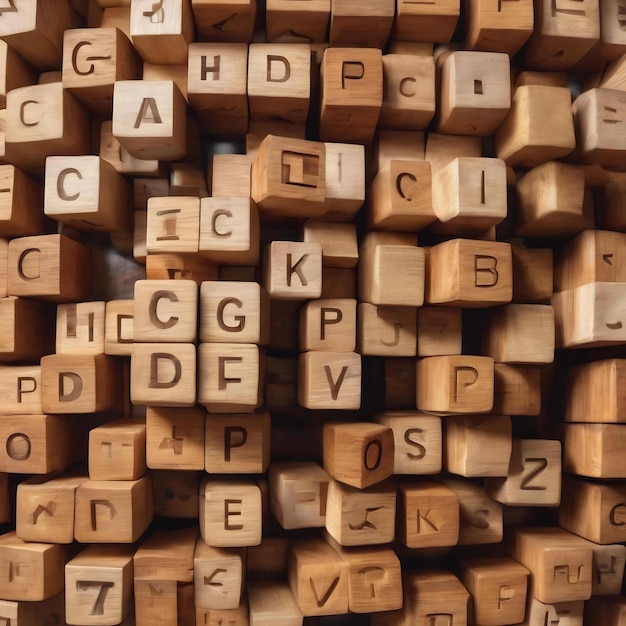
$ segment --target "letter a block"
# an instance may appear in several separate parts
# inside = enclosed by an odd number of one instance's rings
[[[353,352],[332,352],[310,351],[300,355],[298,365],[298,401],[301,406],[311,409],[340,409],[344,410],[359,409],[361,405],[361,390],[362,374],[361,355]]]
[[[320,243],[309,243],[278,241],[273,241],[267,249],[264,266],[264,286],[272,299],[297,300],[313,299],[320,298],[322,287],[322,247]]]

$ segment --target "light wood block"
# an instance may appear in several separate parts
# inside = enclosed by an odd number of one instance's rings
[[[436,0],[432,3],[415,5],[407,0],[398,0],[396,4],[396,20],[393,33],[393,39],[397,41],[444,43],[450,41],[456,28],[460,12],[460,0]]]
[[[104,354],[105,342],[105,302],[83,302],[81,303],[61,304],[57,307],[56,330],[56,352],[66,354]]]
[[[138,540],[148,527],[153,518],[152,480],[149,473],[134,481],[85,481],[76,489],[75,530],[75,539],[82,543],[132,543]]]
[[[408,356],[415,356],[417,352],[416,337],[417,309],[409,306],[379,306],[363,302],[358,305],[358,321],[357,328],[358,350],[360,354],[365,355],[397,357]]]
[[[106,120],[101,123],[100,142],[99,154],[101,158],[110,163],[119,173],[136,176],[144,176],[158,178],[162,175],[161,165],[157,159],[143,159],[132,156],[121,144],[113,134],[112,127],[112,120]]]
[[[357,302],[353,299],[318,299],[307,302],[300,308],[299,342],[301,351],[307,351],[311,350],[327,352],[354,352],[356,345],[357,317]]]
[[[172,470],[152,470],[153,487],[154,514],[158,517],[180,519],[178,518],[199,519],[199,500],[198,496],[200,480],[200,472],[194,471]]]
[[[205,470],[209,473],[238,474],[242,473],[253,474],[262,474],[267,470],[270,460],[270,439],[271,423],[270,414],[266,411],[260,411],[254,414],[230,415],[208,415],[206,419],[205,440]]]
[[[325,186],[326,196],[324,205],[329,211],[322,216],[324,220],[345,222],[351,220],[364,203],[365,195],[365,150],[363,145],[325,142],[326,159]]]
[[[38,361],[41,357],[54,351],[54,325],[50,309],[46,304],[26,298],[8,297],[0,299],[0,320],[5,331],[0,342],[0,361]]]
[[[494,400],[493,413],[497,415],[509,415],[513,416],[520,415],[530,416],[539,415],[541,407],[541,371],[539,366],[513,365],[494,363]]]
[[[331,3],[329,42],[331,47],[376,48],[384,48],[390,34],[393,23],[395,5],[393,0],[368,0],[364,3],[351,1],[339,3]]]
[[[86,300],[89,292],[91,262],[89,247],[64,235],[52,234],[32,237],[24,237],[11,240],[9,244],[8,267],[8,293],[12,296],[34,297],[40,300],[48,300],[54,302],[73,302]]]
[[[31,68],[14,48],[8,45],[3,39],[0,45],[0,108],[6,108],[6,96],[8,92],[14,89],[33,84],[36,82],[35,75]]]
[[[128,300],[111,300],[105,303],[104,334],[104,353],[117,356],[130,356],[132,351],[132,347],[134,332],[134,300],[130,299]],[[91,338],[91,318],[88,316],[88,339]],[[76,327],[77,335],[80,327]],[[77,317],[78,315],[78,304],[77,306]]]
[[[566,472],[594,478],[626,478],[626,472],[623,467],[619,452],[622,442],[626,437],[626,433],[620,424],[566,424],[563,448],[563,468]]]
[[[322,263],[324,268],[355,268],[359,261],[356,226],[351,223],[344,224],[310,219],[304,223],[302,231],[302,242],[307,243],[320,243],[322,247]]]
[[[472,597],[473,602],[470,609],[474,622],[488,626],[498,626],[508,623],[519,623],[525,618],[526,602],[529,571],[512,558],[504,558],[477,557],[461,560],[460,579]]]
[[[522,85],[517,88],[513,95],[510,112],[497,131],[495,136],[497,156],[506,161],[508,166],[531,168],[552,160],[561,158],[572,152],[575,146],[574,126],[571,111],[571,94],[568,88],[542,85]]]
[[[66,610],[66,623],[80,625],[92,624],[120,624],[131,612],[133,605],[132,597],[133,585],[133,546],[102,546],[94,545],[86,548],[65,565]]]
[[[249,620],[249,626],[303,626],[303,616],[288,584],[281,582],[264,582],[258,581],[248,586]]]
[[[137,626],[147,626],[158,622],[157,620],[164,622],[178,620],[178,590],[186,588],[193,590],[191,585],[181,586],[175,581],[171,580],[151,579],[145,579],[135,578],[134,585],[135,613],[135,621]],[[188,602],[193,603],[193,593],[191,593]]]
[[[64,594],[62,592],[46,600],[37,602],[27,601],[0,601],[0,618],[2,619],[15,621],[18,625],[21,623],[30,624],[28,623],[44,624],[48,621],[53,621],[59,618],[64,619],[65,609]]]
[[[264,286],[272,299],[295,300],[315,299],[321,297],[322,279],[322,246],[318,243],[309,243],[282,241],[272,241],[266,250],[264,262]]]
[[[621,544],[607,545],[593,545],[593,557],[594,575],[592,583],[592,596],[613,595],[618,595],[621,589],[624,575],[624,563],[626,556],[625,546]]]
[[[329,535],[339,544],[343,546],[359,546],[389,543],[395,539],[396,489],[391,482],[383,482],[366,489],[358,489],[331,479],[328,490],[325,528]]]
[[[251,42],[254,30],[257,5],[256,0],[221,0],[217,1],[211,0],[192,0],[192,6],[194,19],[198,33],[201,38],[209,41],[226,42]]]
[[[131,401],[135,404],[146,404],[169,407],[193,407],[196,403],[196,347],[192,344],[173,343],[169,344],[161,343],[133,344],[131,358]]]
[[[383,100],[383,66],[381,50],[373,48],[328,48],[324,53],[321,65],[321,87],[320,138],[324,141],[337,141],[349,143],[369,143],[374,135]]]
[[[193,563],[194,581],[194,603],[197,608],[226,610],[239,608],[244,581],[245,561],[245,553],[244,549],[210,547],[200,537],[196,544]]]
[[[429,279],[425,299],[427,304],[441,304],[477,308],[493,306],[510,302],[512,298],[512,262],[511,247],[509,243],[459,239],[455,239],[432,246],[429,255]]]
[[[82,102],[93,113],[107,116],[111,116],[114,83],[119,80],[131,80],[141,78],[141,61],[128,37],[118,28],[91,28],[66,31],[63,37],[63,53],[62,80],[63,86]]]
[[[245,597],[236,609],[204,609],[200,607],[196,607],[196,623],[212,625],[213,624],[219,624],[220,620],[224,623],[228,624],[230,622],[234,624],[241,624],[241,626],[249,626],[249,609],[247,599]]]
[[[200,200],[196,197],[154,197],[148,199],[146,243],[148,253],[185,253],[189,254],[198,252],[200,225]]]
[[[17,366],[13,365],[7,366],[2,365],[0,369],[0,393],[4,399],[0,410],[0,415],[39,415],[43,413],[41,382],[41,366]]]
[[[520,303],[535,303],[548,301],[551,296],[553,289],[553,251],[548,248],[527,248],[512,244],[513,278],[513,301]]]
[[[513,529],[505,545],[508,553],[530,571],[529,588],[529,596],[545,603],[570,602],[589,599],[591,595],[592,573],[592,549],[587,541],[560,528],[530,528],[518,527]]]
[[[17,536],[23,541],[32,542],[42,542],[60,544],[71,544],[74,540],[74,524],[75,492],[77,487],[87,480],[87,476],[79,473],[69,473],[62,476],[50,478],[46,476],[31,477],[21,482],[17,487],[15,523]]]
[[[211,167],[211,173],[208,177],[211,182],[211,191],[212,197],[241,197],[242,192],[246,196],[250,196],[251,184],[251,164],[253,159],[252,155],[244,154],[217,154],[212,156]]]
[[[536,599],[529,596],[526,619],[521,626],[539,626],[548,619],[548,623],[556,621],[559,625],[570,626],[582,626],[583,622],[584,601],[579,601],[556,603],[543,603]]]
[[[330,18],[331,6],[330,0],[302,1],[295,5],[291,1],[281,0],[270,0],[266,5],[266,24],[265,37],[267,42],[283,42],[294,41],[321,42],[325,41]]]
[[[494,392],[494,362],[490,357],[470,356],[460,355],[458,356],[441,356],[429,357],[419,360],[417,366],[417,408],[421,411],[431,411],[439,413],[484,413],[492,411]]]
[[[113,409],[116,405],[121,377],[120,363],[114,358],[103,354],[93,355],[71,354],[52,354],[41,358],[42,403],[45,413],[95,413]]]
[[[260,488],[255,482],[247,480],[226,481],[208,477],[203,480],[200,487],[200,529],[203,540],[211,546],[218,547],[241,547],[257,545],[261,542],[262,532],[262,497]]]
[[[89,476],[91,480],[138,480],[146,471],[146,425],[129,420],[115,420],[89,431]]]
[[[0,165],[0,183],[1,187],[0,204],[0,233],[7,237],[18,237],[32,235],[44,234],[50,230],[50,221],[46,220],[42,211],[43,190],[40,181],[13,165]]]
[[[462,309],[447,307],[433,307],[425,306],[418,309],[417,314],[417,355],[421,357],[447,355],[457,355],[462,353]]]

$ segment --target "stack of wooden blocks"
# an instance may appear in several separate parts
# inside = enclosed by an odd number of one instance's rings
[[[289,626],[337,624],[384,626],[621,626],[626,623],[626,461],[626,2],[620,0],[265,0],[32,0],[0,0],[0,532],[0,625],[5,626]]]

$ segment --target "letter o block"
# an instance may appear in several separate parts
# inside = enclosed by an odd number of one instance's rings
[[[333,478],[343,483],[362,489],[378,483],[392,475],[394,463],[394,444],[393,433],[390,428],[378,424],[361,422],[363,423],[325,423],[323,430],[324,468]]]

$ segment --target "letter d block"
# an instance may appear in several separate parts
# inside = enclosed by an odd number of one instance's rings
[[[363,423],[325,423],[323,430],[324,468],[335,479],[346,484],[362,489],[378,483],[392,475],[394,460],[394,446],[393,433],[390,428],[378,424],[361,422]]]
[[[309,243],[278,241],[273,241],[266,250],[266,255],[264,261],[264,286],[272,299],[299,300],[316,299],[321,297],[322,287],[322,247],[320,243]]]
[[[488,413],[492,410],[494,397],[494,361],[489,357],[457,355],[459,356],[442,356],[428,357],[419,361],[417,365],[417,408],[421,411],[430,411],[440,413]]]
[[[85,355],[53,354],[41,358],[42,396],[43,407],[45,413],[95,413],[112,409],[117,405],[121,379],[120,363],[113,357],[106,355]]]
[[[75,525],[74,532],[76,541],[83,543],[132,543],[137,541],[153,520],[153,488],[151,474],[147,474],[138,480],[134,481],[86,481],[76,489]]]

